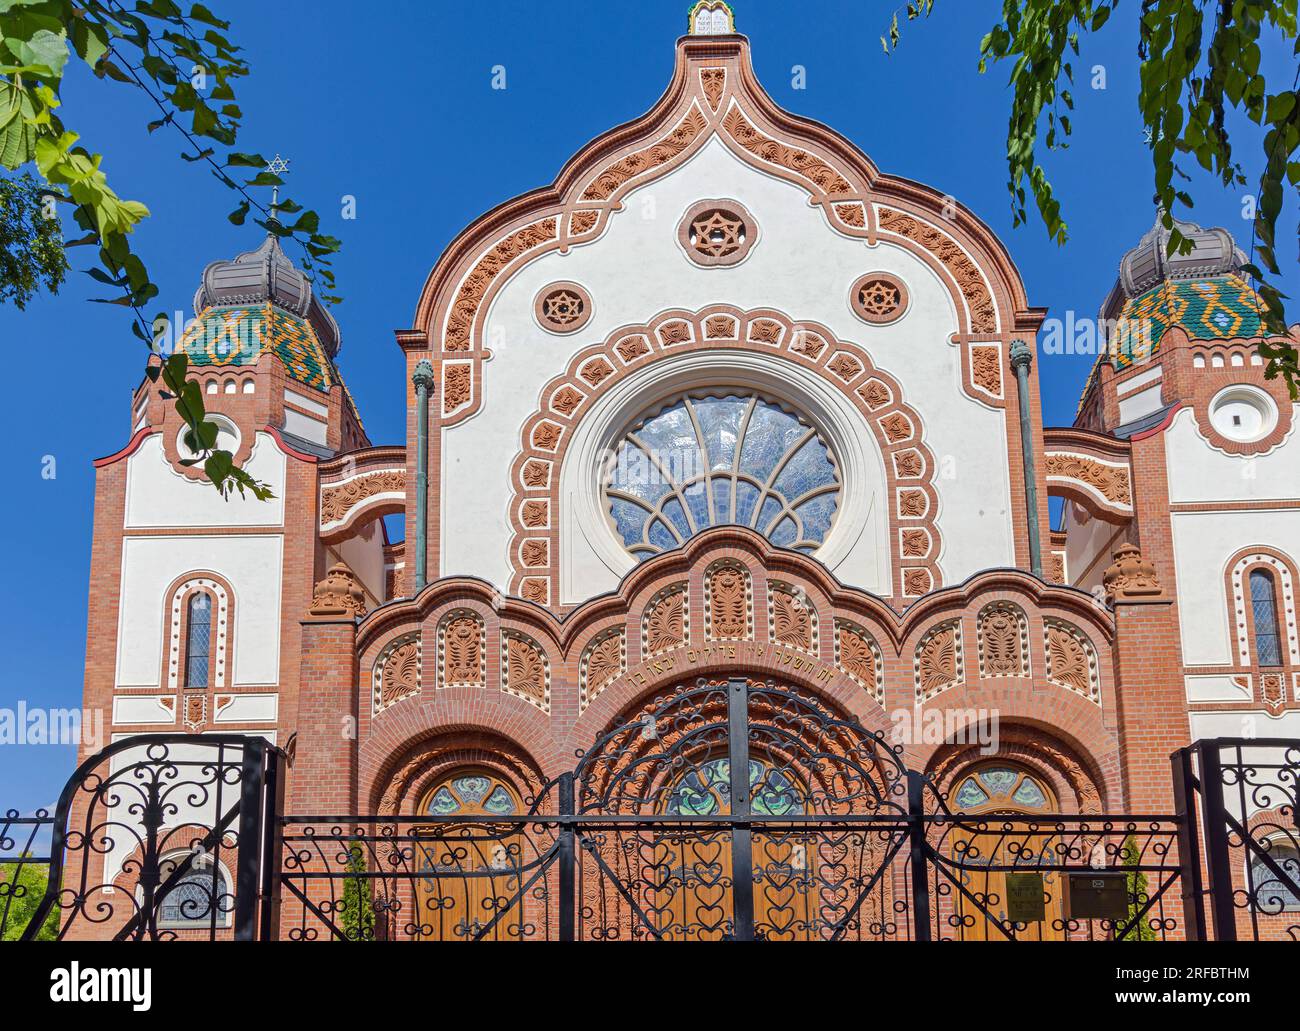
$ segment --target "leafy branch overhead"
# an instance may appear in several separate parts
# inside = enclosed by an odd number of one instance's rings
[[[58,202],[72,206],[72,218],[83,234],[63,246],[94,246],[96,259],[86,272],[108,290],[98,301],[131,309],[134,333],[161,358],[162,317],[148,322],[141,309],[159,293],[142,258],[131,247],[130,234],[150,212],[142,202],[120,198],[108,183],[103,155],[86,148],[61,115],[60,91],[69,60],[75,55],[100,79],[128,85],[145,93],[160,113],[148,131],[169,130],[182,138],[184,161],[201,165],[241,198],[228,219],[242,225],[249,216],[269,233],[300,244],[303,268],[327,302],[338,302],[330,256],[341,248],[338,239],[320,232],[320,215],[283,196],[270,210],[255,196],[258,188],[284,186],[261,155],[234,151],[242,116],[233,87],[250,70],[239,49],[224,34],[230,26],[201,4],[191,4],[187,13],[172,0],[138,0],[131,6],[112,0],[0,0],[0,165],[10,171],[32,169]],[[150,364],[150,379],[162,377],[212,482],[226,497],[234,490],[269,498],[270,491],[235,465],[231,453],[216,449],[217,426],[207,421],[197,385],[184,383],[185,364],[174,357]],[[4,279],[0,297],[12,296],[21,308],[38,284],[57,291],[65,266],[37,248],[43,239],[48,249],[58,230],[42,230],[36,237],[25,278]],[[8,185],[3,193],[5,226],[13,219],[46,217],[57,227],[57,219],[31,196],[30,188]],[[6,254],[24,262],[29,256],[6,247]],[[298,216],[286,225],[282,216]]]
[[[1226,186],[1253,189],[1256,198],[1253,247],[1256,261],[1245,269],[1255,278],[1264,329],[1276,338],[1288,335],[1284,296],[1267,278],[1280,274],[1276,252],[1276,236],[1286,187],[1300,191],[1300,63],[1294,78],[1271,91],[1261,71],[1261,42],[1280,37],[1300,62],[1300,41],[1297,37],[1297,0],[1133,0],[1138,16],[1138,54],[1141,61],[1138,105],[1153,153],[1154,201],[1164,210],[1164,227],[1171,231],[1169,253],[1190,251],[1191,245],[1172,220],[1177,206],[1193,207],[1186,164],[1192,161]],[[1010,192],[1015,225],[1025,222],[1029,194],[1052,239],[1063,243],[1068,235],[1060,204],[1037,156],[1040,139],[1047,150],[1067,148],[1080,35],[1102,29],[1122,0],[1003,0],[1002,20],[981,40],[979,70],[985,72],[990,62],[1010,61],[1013,93],[1007,141]],[[1294,398],[1300,395],[1300,357],[1293,342],[1265,340],[1259,344],[1269,378],[1284,377]],[[1262,145],[1247,167],[1234,149],[1227,124],[1227,111],[1237,110],[1263,130]],[[909,20],[931,16],[937,0],[912,0],[895,12],[881,46],[890,54],[900,41],[899,13]]]

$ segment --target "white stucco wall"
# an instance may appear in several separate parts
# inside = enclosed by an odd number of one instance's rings
[[[1185,407],[1177,413],[1165,434],[1170,501],[1174,503],[1192,503],[1226,501],[1300,499],[1300,445],[1296,441],[1295,427],[1300,419],[1300,405],[1293,405],[1292,430],[1286,439],[1266,454],[1246,456],[1228,454],[1213,447],[1201,434],[1193,411]],[[1293,539],[1290,555],[1300,554],[1300,539]],[[1262,542],[1243,540],[1238,547]]]
[[[385,566],[383,550],[383,537],[379,521],[375,520],[363,527],[356,535],[332,547],[338,556],[351,569],[371,595],[367,600],[367,606],[372,608],[384,602]],[[332,558],[328,564],[333,564]]]
[[[218,535],[127,537],[123,542],[120,609],[117,643],[116,684],[120,687],[161,687],[162,683],[163,636],[167,622],[167,589],[180,575],[193,571],[214,572],[229,581],[233,592],[234,630],[230,656],[231,686],[277,684],[279,679],[281,582],[283,578],[283,535],[265,533],[253,535]]]
[[[541,388],[564,369],[574,352],[601,341],[619,326],[643,323],[666,308],[698,309],[713,303],[776,308],[796,319],[822,322],[840,338],[863,344],[877,366],[900,380],[905,399],[922,415],[926,440],[941,468],[939,525],[945,546],[939,562],[946,582],[956,582],[983,568],[1013,564],[1013,540],[1004,415],[961,394],[959,354],[947,340],[957,327],[951,299],[931,269],[907,251],[885,243],[874,248],[833,231],[803,190],[745,165],[715,139],[675,171],[629,195],[600,240],[563,255],[553,251],[523,268],[497,295],[487,316],[485,341],[494,357],[484,365],[484,409],[442,434],[441,575],[474,574],[508,587],[508,508],[512,495],[509,467],[519,449],[521,422],[538,407]],[[700,199],[734,197],[747,207],[759,225],[760,239],[743,262],[734,267],[701,269],[687,259],[677,243],[677,225],[686,208]],[[897,273],[911,294],[907,316],[891,326],[872,327],[852,315],[847,296],[856,277],[874,269]],[[560,278],[580,283],[592,294],[594,314],[583,330],[564,337],[546,333],[534,321],[534,297],[543,286]],[[567,534],[560,549],[575,570],[608,568],[582,535]],[[837,520],[826,547],[840,534],[862,535],[863,526]],[[880,556],[884,577],[863,585],[876,590],[889,583],[887,556]],[[600,574],[588,594],[608,588],[608,575]],[[852,578],[869,576],[870,563],[855,565]],[[614,534],[607,526],[583,527],[586,534]]]
[[[1300,553],[1300,510],[1259,509],[1201,512],[1176,512],[1171,514],[1183,653],[1186,665],[1228,665],[1234,662],[1230,630],[1231,624],[1224,578],[1232,555],[1246,546],[1270,546],[1293,556]]]
[[[1271,547],[1293,557],[1300,557],[1300,509],[1252,508],[1249,503],[1300,498],[1300,448],[1293,433],[1267,454],[1251,456],[1229,455],[1217,449],[1201,435],[1193,411],[1184,408],[1175,417],[1164,435],[1171,504],[1238,504],[1242,506],[1206,512],[1175,512],[1171,514],[1183,653],[1186,665],[1228,665],[1235,661],[1224,577],[1231,556],[1243,548],[1258,546]]]
[[[162,434],[148,436],[127,460],[125,522],[126,528],[166,527],[283,526],[286,459],[270,434],[259,431],[244,468],[251,476],[270,485],[276,497],[265,502],[235,492],[230,499],[223,499],[209,483],[191,480],[177,471],[165,457]]]

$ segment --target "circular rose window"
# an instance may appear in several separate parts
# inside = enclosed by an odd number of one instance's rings
[[[733,265],[743,260],[757,239],[757,226],[747,209],[735,200],[706,200],[696,204],[687,210],[678,227],[678,239],[690,260],[702,266],[709,267]]]
[[[682,395],[672,399],[629,427],[615,444],[603,487],[607,512],[625,547],[639,560],[676,548],[696,534],[714,525],[733,524],[753,528],[779,546],[811,554],[825,541],[839,505],[841,481],[835,460],[820,432],[798,413],[775,401],[750,392]]]
[[[908,292],[902,282],[896,277],[887,273],[873,272],[858,278],[851,287],[850,302],[855,313],[864,320],[873,324],[885,324],[895,321],[905,313],[908,302]]]
[[[592,304],[589,293],[577,283],[567,282],[552,283],[539,292],[535,301],[535,315],[540,325],[551,332],[568,333],[580,329],[591,318]]]

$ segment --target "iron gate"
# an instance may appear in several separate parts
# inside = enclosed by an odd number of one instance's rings
[[[278,922],[273,876],[277,867],[276,816],[282,809],[282,754],[264,739],[230,734],[163,734],[138,736],[114,742],[80,765],[62,791],[51,817],[45,810],[25,817],[11,810],[0,822],[0,936],[31,940],[48,937],[129,940],[192,938],[254,939],[273,935]]]
[[[1045,937],[1149,940],[1184,934],[1178,816],[972,816],[955,811],[924,775],[908,769],[884,737],[834,713],[815,695],[791,687],[740,679],[696,682],[659,696],[599,739],[571,771],[545,786],[522,816],[284,817],[284,933],[293,938],[688,940],[908,940]],[[1100,920],[1074,918],[1061,906],[1065,877],[1101,867],[1126,878],[1127,915]],[[1039,875],[1047,913],[1043,921],[1018,920],[1007,910],[1007,874]]]
[[[1205,741],[1174,755],[1176,813],[1163,815],[973,815],[959,811],[883,738],[797,688],[737,679],[684,685],[658,697],[600,738],[568,772],[525,801],[525,811],[475,816],[282,815],[283,755],[262,740],[234,735],[148,735],[117,742],[79,767],[51,816],[9,813],[0,820],[0,931],[34,937],[375,939],[742,940],[1122,939],[1300,937],[1295,914],[1300,897],[1295,804],[1300,741]],[[1101,870],[1124,880],[1124,915],[1084,920],[1065,905],[1065,878]],[[1041,899],[1042,918],[1029,919],[1009,905],[1010,876],[1023,875]],[[48,871],[48,882],[33,887],[36,870]]]

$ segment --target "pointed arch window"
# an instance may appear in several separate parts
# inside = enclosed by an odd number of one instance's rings
[[[1275,582],[1272,573],[1262,567],[1250,571],[1249,583],[1256,657],[1260,666],[1273,667],[1282,665],[1280,636],[1277,616]]]
[[[210,672],[212,618],[212,597],[206,590],[193,592],[188,602],[186,616],[186,651],[185,684],[186,688],[205,688],[209,686]]]

